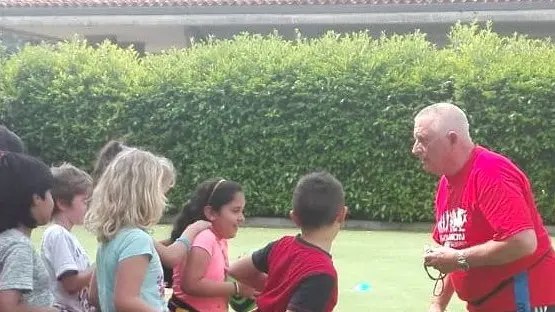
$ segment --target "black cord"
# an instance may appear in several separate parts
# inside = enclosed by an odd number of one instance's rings
[[[431,273],[430,273],[427,265],[424,265],[424,268],[426,272],[430,279],[435,281],[433,292],[434,296],[439,296],[443,293],[445,285],[444,280],[447,275],[448,274],[442,273],[440,272],[437,278],[431,275]],[[438,294],[436,291],[438,287],[438,283],[440,283],[441,281],[441,288]]]

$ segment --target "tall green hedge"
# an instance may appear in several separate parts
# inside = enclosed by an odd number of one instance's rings
[[[277,36],[240,35],[232,40],[211,40],[186,49],[138,58],[132,50],[123,50],[106,43],[95,49],[77,40],[53,46],[30,46],[2,62],[0,78],[0,111],[2,121],[22,135],[32,152],[50,163],[69,161],[89,169],[100,146],[112,138],[124,138],[129,143],[161,153],[172,159],[177,167],[179,183],[171,193],[172,202],[178,208],[198,182],[213,176],[221,176],[241,182],[246,188],[249,215],[282,216],[288,212],[293,186],[300,175],[314,169],[327,169],[343,181],[353,218],[405,222],[431,220],[435,179],[424,172],[410,153],[412,144],[412,117],[421,107],[437,101],[452,101],[461,105],[469,115],[475,141],[508,155],[530,175],[542,213],[548,222],[555,222],[555,159],[555,108],[552,104],[555,81],[555,47],[550,43],[517,36],[507,38],[475,25],[454,25],[447,47],[437,48],[419,33],[403,36],[372,38],[365,33],[338,35],[330,33],[318,39],[287,41]]]

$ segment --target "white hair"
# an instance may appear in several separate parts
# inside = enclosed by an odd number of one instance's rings
[[[441,133],[445,133],[452,131],[458,134],[461,138],[470,142],[471,138],[469,128],[469,123],[466,115],[463,110],[454,104],[442,102],[443,103],[436,103],[423,108],[415,117],[415,121],[426,118],[432,118],[435,131]]]

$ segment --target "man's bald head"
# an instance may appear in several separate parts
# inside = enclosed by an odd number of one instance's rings
[[[412,153],[420,159],[426,171],[439,175],[450,175],[456,173],[465,163],[474,147],[469,131],[469,125],[468,120],[465,114],[461,109],[454,105],[449,103],[438,103],[425,107],[415,116],[414,135],[415,142],[413,146]]]
[[[415,118],[415,121],[423,119],[432,119],[433,130],[439,134],[446,134],[451,131],[455,132],[462,141],[471,142],[471,139],[469,129],[469,123],[466,114],[456,105],[449,103],[437,103],[428,106],[418,112]]]

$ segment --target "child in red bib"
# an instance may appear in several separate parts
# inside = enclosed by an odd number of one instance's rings
[[[301,229],[301,234],[294,236],[286,236],[270,243],[265,247],[255,252],[249,257],[242,258],[230,267],[229,274],[240,281],[261,290],[261,294],[257,297],[256,302],[259,312],[328,312],[333,311],[338,299],[337,275],[330,252],[331,246],[343,223],[347,212],[344,200],[344,192],[341,183],[328,173],[324,172],[315,172],[301,178],[296,187],[293,197],[293,209],[290,214],[292,219]]]

